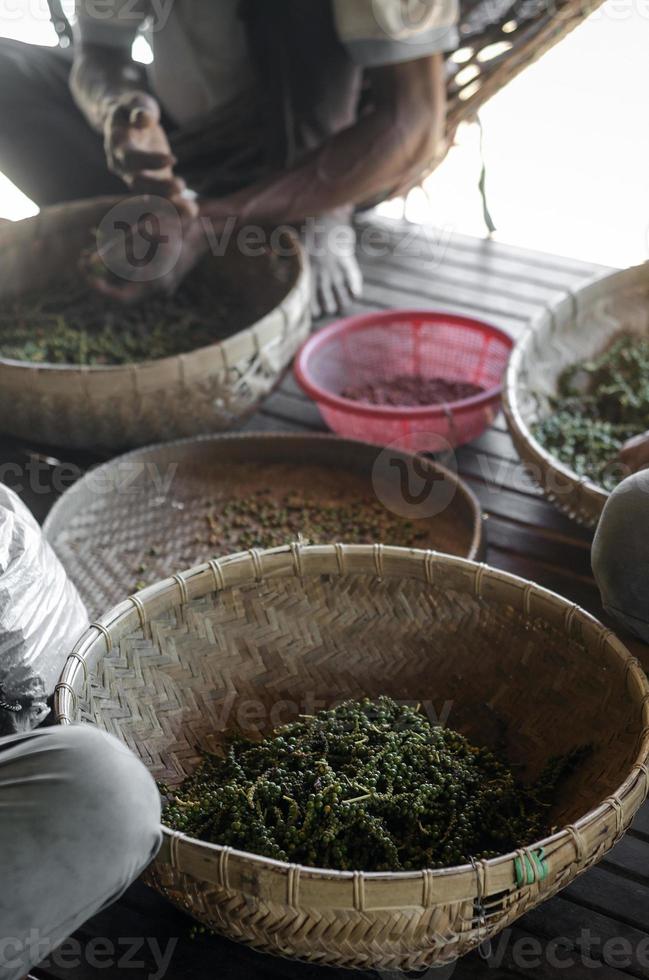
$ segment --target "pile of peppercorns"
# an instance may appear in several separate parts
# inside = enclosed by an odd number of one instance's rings
[[[547,809],[557,782],[572,760],[555,760],[533,788],[518,785],[510,769],[486,749],[474,747],[458,732],[431,724],[420,710],[382,696],[377,700],[350,701],[280,728],[259,743],[237,737],[226,746],[224,758],[209,754],[178,790],[161,788],[167,799],[162,819],[167,826],[196,838],[285,861],[338,870],[392,871],[447,867],[506,852],[530,843],[546,831]]]
[[[333,492],[316,497],[301,490],[282,492],[274,489],[261,489],[241,496],[233,496],[212,506],[206,505],[199,532],[188,541],[182,555],[181,564],[187,567],[204,560],[207,555],[221,555],[254,548],[273,548],[301,539],[314,544],[335,542],[367,544],[381,542],[408,547],[431,547],[431,525],[428,521],[404,519],[393,513],[376,498],[343,495]],[[167,546],[161,537],[134,555],[128,555],[133,575],[132,591],[138,591],[168,573]],[[176,553],[172,560],[179,561]]]
[[[114,365],[163,358],[216,343],[247,325],[251,318],[250,313],[232,288],[219,284],[217,293],[213,280],[200,266],[190,274],[173,296],[154,295],[139,303],[129,305],[103,296],[78,281],[65,282],[44,292],[33,292],[0,301],[0,356],[21,361],[61,364]]]
[[[342,396],[354,401],[380,406],[420,406],[445,404],[474,396],[483,392],[484,388],[474,383],[437,377],[430,378],[419,375],[398,375],[347,387],[341,392]]]
[[[413,546],[428,536],[429,528],[421,522],[410,521],[392,513],[376,498],[358,498],[326,500],[313,498],[300,491],[291,491],[281,495],[262,489],[255,493],[228,501],[215,512],[208,513],[209,544],[243,549],[280,546],[301,536],[306,540],[316,543],[327,543],[331,541],[370,543],[377,541]]]
[[[551,414],[532,427],[533,434],[546,449],[582,477],[587,477],[611,492],[626,474],[615,459],[626,440],[649,429],[649,340],[624,334],[598,357],[576,363],[565,370],[559,379],[558,394],[551,402]]]

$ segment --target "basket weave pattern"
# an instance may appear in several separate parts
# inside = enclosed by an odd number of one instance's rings
[[[602,487],[579,475],[544,449],[533,436],[531,429],[534,423],[551,411],[549,399],[556,394],[559,377],[565,368],[581,360],[599,354],[622,329],[644,337],[649,336],[649,263],[599,278],[560,300],[538,317],[516,345],[507,370],[503,402],[510,432],[518,453],[545,494],[559,509],[578,522],[592,528],[597,524],[609,494]]]
[[[287,485],[311,499],[347,499],[352,487],[357,499],[372,498],[380,484],[374,468],[377,457],[376,447],[327,435],[277,434],[233,434],[204,437],[137,450],[110,461],[75,483],[55,504],[44,523],[44,531],[92,615],[105,611],[134,589],[138,574],[135,555],[144,556],[152,544],[157,544],[157,557],[146,556],[149,581],[164,577],[171,568],[185,568],[215,556],[231,552],[234,548],[204,541],[206,518],[227,485],[227,499],[245,498],[259,489],[259,474],[263,472],[264,486],[281,500]],[[451,488],[443,511],[417,523],[426,534],[419,546],[473,559],[483,558],[486,534],[478,501],[461,479],[423,456],[418,461],[418,473],[428,473],[439,493],[440,487]],[[161,481],[151,479],[152,474],[174,474],[165,495]],[[242,480],[231,477],[243,465],[251,467]],[[394,543],[403,544],[412,539],[395,538]]]
[[[603,0],[563,0],[550,4],[542,0],[530,0],[526,4],[513,3],[508,0],[461,0],[460,49],[465,56],[458,60],[452,52],[448,59],[449,76],[447,86],[448,112],[448,128],[452,134],[460,122],[471,120],[484,103],[527,67],[558,43],[600,6]]]
[[[455,869],[387,874],[346,873],[299,867],[205,843],[169,831],[146,880],[203,923],[259,949],[279,955],[343,967],[416,970],[454,960],[551,895],[600,858],[617,841],[648,794],[649,686],[640,668],[613,634],[577,607],[530,583],[475,563],[427,552],[378,546],[296,546],[243,554],[212,561],[134,595],[94,624],[70,656],[55,695],[55,711],[61,724],[84,720],[111,731],[137,752],[155,776],[175,785],[197,766],[201,749],[217,749],[226,732],[263,732],[305,711],[349,697],[387,695],[440,708],[451,702],[450,724],[475,741],[495,747],[504,744],[508,757],[532,780],[551,757],[588,743],[594,748],[584,763],[566,782],[550,815],[561,829],[544,842],[548,877],[522,886],[516,884],[515,863],[526,851]]]
[[[296,241],[294,257],[282,259],[286,281],[273,280],[273,256],[244,259],[233,248],[219,259],[219,274],[241,282],[242,296],[253,290],[269,297],[269,313],[249,327],[210,347],[159,360],[119,366],[40,365],[0,359],[0,416],[3,430],[17,437],[70,448],[120,448],[228,429],[252,413],[278,383],[310,329],[310,290],[305,255]],[[118,199],[108,198],[49,208],[36,217],[0,228],[0,264],[3,274],[0,297],[46,287],[74,268],[81,250],[87,245],[89,229],[96,226]]]

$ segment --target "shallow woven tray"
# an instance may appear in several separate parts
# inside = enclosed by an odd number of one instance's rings
[[[115,459],[93,471],[68,490],[52,508],[43,529],[90,610],[100,613],[134,590],[139,579],[152,583],[176,570],[238,549],[209,540],[207,515],[212,511],[218,516],[219,502],[244,497],[262,488],[272,488],[280,498],[288,489],[302,490],[311,499],[325,502],[375,498],[372,467],[380,453],[376,447],[327,435],[273,434],[232,435],[194,439],[135,451]],[[449,504],[440,514],[412,522],[426,534],[420,545],[461,557],[480,558],[484,549],[484,527],[480,506],[467,485],[451,472],[430,461],[422,460],[437,492],[443,492]],[[390,543],[401,545],[411,542],[401,539]],[[153,545],[158,553],[154,557],[148,553]]]
[[[292,255],[284,247],[280,256],[271,251],[255,257],[244,257],[234,245],[213,261],[215,277],[238,283],[251,308],[250,326],[213,345],[173,357],[120,366],[83,366],[36,364],[0,358],[0,429],[14,436],[61,447],[118,449],[231,428],[237,421],[251,414],[280,380],[310,328],[309,281],[305,255],[299,243],[291,241]],[[105,198],[47,208],[34,218],[0,226],[0,298],[44,287],[77,267],[80,251],[88,244],[89,232],[119,199]]]
[[[346,697],[389,695],[440,709],[450,703],[449,724],[479,744],[502,747],[524,780],[536,777],[549,758],[588,744],[593,750],[562,786],[548,819],[561,829],[543,842],[531,842],[527,850],[453,869],[399,873],[344,873],[289,865],[165,831],[162,852],[147,873],[147,881],[202,922],[220,932],[270,953],[343,967],[416,970],[454,960],[560,889],[600,858],[618,840],[647,796],[649,781],[649,683],[619,640],[584,611],[538,586],[486,566],[429,552],[376,546],[295,546],[244,553],[209,562],[151,587],[125,601],[92,625],[70,656],[54,697],[58,722],[90,721],[114,734],[138,753],[154,776],[176,785],[197,766],[200,748],[216,749],[227,731],[265,731],[305,710]],[[517,869],[543,844],[548,876],[517,880]]]
[[[591,527],[596,525],[609,494],[605,489],[588,479],[580,477],[568,466],[546,451],[532,435],[531,426],[550,411],[549,398],[556,394],[559,376],[567,366],[602,351],[616,334],[623,329],[644,336],[649,335],[649,263],[596,279],[557,302],[537,318],[515,346],[507,369],[503,399],[503,406],[514,443],[531,476],[558,508],[580,523]]]

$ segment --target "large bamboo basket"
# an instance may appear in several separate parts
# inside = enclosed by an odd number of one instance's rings
[[[556,394],[559,376],[567,366],[601,352],[621,329],[643,336],[649,335],[649,263],[632,268],[598,278],[560,300],[541,314],[517,343],[509,361],[504,387],[503,406],[514,443],[531,476],[559,509],[578,522],[590,527],[596,526],[609,494],[604,488],[579,475],[544,449],[531,433],[532,425],[551,411],[550,398]]]
[[[145,560],[151,582],[164,577],[172,571],[236,550],[218,541],[205,545],[206,515],[223,500],[248,498],[261,484],[280,498],[288,486],[313,500],[374,499],[387,477],[376,467],[384,452],[372,445],[327,434],[275,433],[249,433],[202,437],[135,450],[90,471],[65,492],[50,511],[42,528],[91,614],[105,611],[134,589],[138,562]],[[486,546],[486,531],[480,505],[470,488],[454,473],[429,458],[417,457],[417,470],[428,477],[445,506],[432,516],[416,515],[417,525],[425,536],[419,546],[461,557],[482,559]],[[392,449],[390,457],[412,467],[413,456]],[[413,542],[404,528],[404,538],[395,537],[390,543],[401,545]],[[155,557],[147,554],[155,544]]]
[[[505,742],[508,756],[526,778],[534,778],[550,757],[590,744],[593,752],[565,784],[549,817],[560,830],[521,851],[469,866],[395,874],[327,871],[290,865],[166,832],[161,853],[146,875],[149,883],[211,928],[266,952],[339,967],[416,970],[455,960],[554,893],[595,862],[618,840],[647,796],[649,777],[649,684],[621,642],[586,612],[536,585],[477,563],[423,551],[376,546],[296,546],[240,554],[203,564],[129,598],[92,625],[68,659],[54,698],[59,723],[91,722],[115,734],[140,756],[154,776],[175,785],[198,764],[200,747],[216,749],[227,731],[264,731],[319,702],[380,694],[452,708],[448,723],[484,746]],[[542,844],[547,860],[547,877],[518,874]]]
[[[0,358],[0,428],[13,436],[62,447],[118,449],[227,429],[252,413],[279,382],[310,327],[310,295],[306,257],[297,240],[292,254],[280,257],[271,252],[258,257],[245,257],[233,246],[215,260],[215,275],[240,283],[242,296],[255,296],[255,303],[270,312],[221,342],[177,356],[121,366],[83,366],[36,364]],[[77,266],[80,251],[87,246],[89,233],[119,198],[105,198],[46,208],[36,217],[0,226],[0,297],[13,296],[28,290],[44,288]]]

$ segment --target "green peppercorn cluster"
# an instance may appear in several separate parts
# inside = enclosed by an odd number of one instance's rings
[[[199,266],[181,285],[173,296],[154,295],[137,304],[129,305],[105,297],[77,281],[63,282],[44,291],[32,292],[0,301],[0,357],[39,363],[99,365],[115,365],[162,358],[213,344],[245,326],[253,318],[232,288],[228,293],[220,283],[218,289],[205,269]]]
[[[511,770],[486,749],[473,746],[458,732],[431,724],[419,710],[384,697],[375,700],[352,701],[286,725],[259,743],[237,737],[226,746],[224,758],[209,755],[177,791],[162,788],[167,800],[163,816],[166,825],[193,837],[285,861],[338,870],[393,871],[451,866],[502,853],[532,842],[546,830],[547,803],[568,762],[555,762],[534,788],[524,788],[516,782]]]
[[[328,500],[315,499],[300,491],[293,491],[278,495],[263,489],[256,493],[228,501],[219,509],[218,516],[211,512],[208,517],[211,544],[227,544],[234,548],[275,547],[297,539],[298,535],[314,543],[336,541],[363,543],[372,543],[376,541],[397,542],[405,546],[412,546],[427,536],[428,528],[422,528],[421,523],[403,519],[394,514],[375,498],[355,498],[347,500]]]
[[[329,499],[323,495],[316,498],[300,490],[283,493],[269,489],[262,489],[255,492],[219,503],[206,512],[204,526],[183,551],[182,564],[188,567],[205,560],[206,555],[226,554],[249,549],[281,546],[301,538],[312,543],[327,543],[334,542],[370,544],[379,541],[409,547],[429,546],[430,528],[425,522],[408,520],[392,513],[375,498],[359,496],[348,498],[331,493]],[[130,558],[133,575],[132,591],[137,591],[158,580],[169,571],[161,560],[167,552],[164,541],[159,540]]]
[[[559,380],[558,395],[551,403],[552,413],[533,427],[533,434],[546,449],[570,467],[580,476],[589,478],[607,490],[612,491],[625,474],[613,461],[626,440],[649,429],[649,340],[625,335],[620,337],[599,357],[574,364],[565,370]]]

